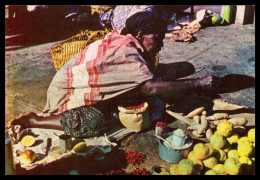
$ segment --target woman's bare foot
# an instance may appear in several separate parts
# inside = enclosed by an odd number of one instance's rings
[[[14,140],[16,141],[20,139],[20,136],[23,130],[32,126],[33,122],[37,120],[39,116],[35,113],[34,112],[30,112],[30,113],[25,114],[8,122],[7,126],[6,127],[7,130]]]
[[[8,122],[8,124],[6,128],[10,128],[11,126],[20,125],[23,129],[31,127],[32,123],[32,121],[36,120],[38,117],[38,115],[37,114],[33,112],[29,112],[29,113],[23,115]]]

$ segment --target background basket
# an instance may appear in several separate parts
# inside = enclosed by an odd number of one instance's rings
[[[80,52],[84,50],[86,46],[93,42],[104,38],[106,34],[113,31],[114,30],[107,29],[103,31],[91,31],[87,30],[83,31],[82,32],[63,41],[59,42],[55,44],[51,47],[51,54],[54,64],[56,71],[58,71],[71,57]],[[155,66],[156,68],[159,62],[159,54],[158,52],[155,56]]]
[[[58,71],[71,57],[80,52],[84,50],[86,46],[93,42],[104,38],[107,33],[112,32],[112,30],[107,30],[107,29],[103,31],[91,31],[87,30],[83,31],[82,32],[63,41],[59,42],[55,44],[51,47],[51,54],[54,64],[56,70]]]

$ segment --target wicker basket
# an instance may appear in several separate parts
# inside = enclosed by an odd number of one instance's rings
[[[86,46],[93,42],[104,38],[106,34],[113,31],[114,30],[107,30],[107,29],[103,31],[92,31],[86,30],[81,32],[81,33],[71,37],[70,38],[55,44],[51,47],[51,54],[54,64],[56,70],[58,71],[71,57],[80,52],[84,50]],[[157,53],[155,57],[155,66],[156,68],[159,62],[159,53]]]
[[[101,39],[103,39],[107,33],[112,32],[112,30],[97,31],[93,31],[85,30],[80,33],[65,40],[57,43],[52,46],[51,49],[51,54],[54,64],[56,70],[58,71],[71,57],[80,52],[84,50],[86,46],[95,41]]]
[[[109,9],[115,8],[115,5],[91,5],[91,10],[92,14],[95,12],[99,13],[97,14],[102,14],[103,13]]]

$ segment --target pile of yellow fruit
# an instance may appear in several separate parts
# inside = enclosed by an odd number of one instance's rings
[[[173,164],[170,168],[170,174],[175,175],[184,175],[188,174],[197,175],[227,175],[250,174],[254,174],[255,156],[255,128],[251,128],[247,133],[247,136],[240,137],[237,133],[233,132],[233,124],[227,121],[223,121],[218,124],[215,133],[211,137],[209,143],[199,143],[195,144],[192,150],[188,155],[186,159],[181,160],[178,164]]]

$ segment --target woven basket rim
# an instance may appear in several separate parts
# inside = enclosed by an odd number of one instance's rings
[[[86,41],[86,43],[90,41],[92,37],[93,37],[97,34],[100,33],[104,33],[108,31],[108,33],[113,31],[107,29],[106,30],[90,31],[89,30],[81,31],[82,32],[69,38],[62,41],[60,41],[56,43],[51,46],[51,52],[60,51],[62,48],[62,45],[66,44],[64,43],[69,43],[78,41],[78,42],[82,41]],[[59,46],[61,49],[56,49],[54,48],[58,48]],[[84,39],[85,38],[87,39]]]

